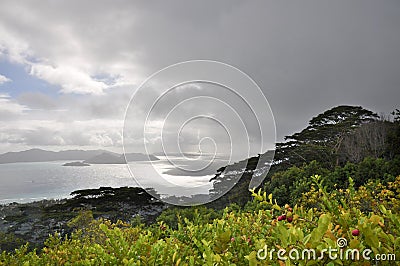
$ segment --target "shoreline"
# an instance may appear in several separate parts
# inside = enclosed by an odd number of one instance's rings
[[[5,204],[0,204],[0,235],[6,236],[12,236],[20,242],[14,246],[10,242],[10,250],[18,248],[21,243],[29,242],[32,248],[40,247],[50,234],[57,232],[63,235],[71,233],[73,229],[68,226],[68,222],[75,217],[82,211],[91,211],[95,219],[107,219],[113,221],[121,220],[126,222],[130,222],[140,217],[140,221],[147,224],[153,223],[160,213],[170,206],[155,199],[140,188],[134,187],[122,187],[118,188],[104,187],[97,189],[80,190],[72,192],[70,198],[54,199],[44,199],[27,203],[21,203],[13,202]]]
[[[28,198],[20,198],[21,201],[15,201],[18,199],[0,199],[0,206],[14,205],[21,204],[31,204],[44,201],[54,201],[71,199],[73,197],[69,195],[67,196],[63,196],[51,198],[44,197]]]

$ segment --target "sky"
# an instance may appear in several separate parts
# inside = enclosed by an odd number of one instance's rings
[[[143,102],[135,103],[138,110],[145,110],[161,91],[154,86],[139,86],[152,74],[173,64],[190,60],[212,60],[228,64],[244,72],[256,82],[267,100],[275,121],[276,132],[268,132],[268,143],[303,129],[312,117],[332,107],[344,104],[362,106],[375,112],[387,114],[400,106],[400,2],[396,0],[318,1],[103,1],[14,1],[1,0],[0,5],[0,153],[37,147],[52,150],[79,149],[106,149],[122,153],[122,132],[125,114],[132,95],[141,88]],[[212,149],[214,143],[205,137],[218,129],[215,140],[225,144],[231,141],[222,127],[202,118],[186,129],[184,152],[196,152],[196,141],[204,139]],[[234,104],[235,100],[226,100],[217,85],[203,87],[193,84],[171,96],[176,101],[170,106],[166,102],[152,122],[152,130],[159,131],[168,111],[166,106],[174,107],[196,94],[196,89],[211,93],[213,97]],[[229,112],[213,102],[199,104],[187,102],[185,114],[190,118],[200,111],[199,106],[211,117]],[[225,121],[233,132],[237,132],[242,125],[233,118]],[[169,125],[176,131],[185,120],[177,116]],[[139,132],[142,119],[132,114],[130,123],[139,127],[132,127]],[[151,144],[160,141],[159,134],[150,134],[145,141]],[[246,106],[236,104],[238,114],[246,113]],[[144,140],[139,138],[130,142],[130,149],[134,152],[136,143]],[[137,152],[144,152],[138,143]],[[272,127],[268,117],[267,125]]]

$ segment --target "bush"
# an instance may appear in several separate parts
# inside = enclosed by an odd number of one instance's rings
[[[375,180],[380,182],[384,185],[394,181],[396,176],[400,175],[400,156],[392,161],[388,161],[381,159],[366,158],[358,164],[351,163],[347,163],[342,167],[337,167],[332,171],[322,167],[322,165],[316,161],[306,164],[301,167],[292,167],[287,170],[275,173],[268,182],[264,185],[264,189],[268,194],[272,193],[279,204],[296,204],[303,194],[311,189],[312,181],[310,177],[315,174],[323,176],[324,185],[328,192],[338,189],[346,189],[349,185],[348,180],[349,176],[353,178],[355,188],[365,185],[370,180]]]
[[[399,259],[400,235],[399,199],[400,177],[386,187],[379,182],[370,182],[365,186],[355,189],[353,180],[349,179],[349,188],[328,193],[323,184],[323,178],[315,176],[310,178],[312,189],[302,196],[302,205],[288,206],[281,206],[269,195],[261,190],[252,192],[253,200],[243,209],[234,206],[227,208],[213,219],[213,211],[203,208],[170,209],[159,218],[159,222],[148,227],[130,225],[122,222],[112,223],[106,220],[92,220],[87,224],[88,213],[84,213],[70,223],[78,222],[79,226],[73,234],[62,239],[57,233],[50,237],[42,250],[28,252],[27,246],[23,246],[14,253],[3,252],[0,256],[0,265],[54,265],[67,264],[90,265],[263,265],[310,265],[314,262],[319,265],[363,265],[371,263],[362,259],[358,260],[332,259],[327,256],[316,262],[306,258],[279,260],[275,254],[273,260],[262,256],[265,247],[284,250],[286,254],[294,249],[300,250],[313,249],[319,257],[325,248],[337,248],[336,241],[340,238],[345,238],[349,244],[342,249],[344,253],[348,247],[361,251],[367,248],[372,250],[371,258],[376,254],[395,254]],[[362,200],[370,204],[364,212],[361,208]],[[175,229],[173,223],[174,217],[180,217]],[[388,261],[386,265],[393,265],[395,261]],[[83,220],[86,227],[80,228]]]

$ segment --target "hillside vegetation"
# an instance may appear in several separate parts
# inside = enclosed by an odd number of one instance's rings
[[[261,191],[253,192],[253,200],[242,209],[226,208],[215,219],[210,219],[205,209],[191,208],[192,218],[182,216],[177,211],[175,218],[178,222],[176,229],[161,220],[156,224],[146,227],[142,225],[133,226],[123,222],[112,223],[106,220],[93,220],[90,211],[84,212],[71,221],[71,226],[75,226],[76,230],[72,235],[62,238],[56,233],[47,240],[43,249],[38,251],[27,252],[27,246],[23,246],[14,253],[3,252],[0,257],[0,265],[59,265],[63,264],[94,265],[313,265],[368,265],[374,263],[361,257],[363,249],[369,248],[373,252],[368,256],[373,259],[375,254],[395,255],[381,265],[394,265],[400,255],[399,248],[400,218],[399,214],[400,198],[400,176],[386,187],[378,182],[371,182],[355,190],[350,178],[350,188],[328,194],[323,187],[323,178],[314,175],[312,189],[303,195],[302,205],[288,206],[278,206],[271,196]],[[288,255],[291,250],[314,249],[319,257],[323,249],[336,248],[336,241],[340,238],[346,239],[348,244],[343,250],[347,248],[355,249],[360,251],[359,261],[356,257],[331,259],[327,255],[319,260],[305,258],[278,260],[276,252],[272,258],[257,257],[257,253],[265,248],[286,250]],[[361,211],[365,206],[369,208],[369,212]]]
[[[394,111],[392,119],[384,119],[361,107],[339,106],[325,112],[312,119],[306,129],[287,137],[285,142],[277,144],[276,156],[270,172],[261,186],[249,191],[248,186],[257,157],[249,160],[246,173],[234,188],[220,199],[203,207],[171,207],[163,211],[154,223],[144,224],[139,220],[112,221],[102,218],[94,219],[92,210],[83,210],[67,223],[73,232],[65,236],[55,232],[45,242],[43,248],[30,250],[28,243],[13,251],[3,251],[0,256],[0,265],[399,265],[400,258],[400,110]],[[226,175],[217,175],[214,192],[219,190],[230,177]]]

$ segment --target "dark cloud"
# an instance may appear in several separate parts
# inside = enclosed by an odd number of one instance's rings
[[[212,59],[232,64],[250,75],[260,86],[269,101],[275,116],[279,139],[304,127],[311,117],[333,106],[344,104],[362,105],[377,112],[388,112],[399,107],[400,89],[400,54],[397,49],[400,45],[400,3],[396,1],[373,1],[369,0],[341,1],[304,1],[292,3],[277,1],[191,1],[163,1],[157,2],[109,1],[71,1],[57,2],[3,1],[0,5],[0,47],[0,53],[5,53],[14,60],[40,71],[30,73],[59,86],[64,94],[55,100],[37,93],[24,93],[18,99],[19,103],[30,108],[55,109],[64,109],[68,111],[46,116],[66,124],[72,121],[81,120],[97,121],[97,129],[91,124],[89,132],[100,132],[102,127],[111,120],[122,120],[125,107],[135,87],[149,75],[162,68],[174,63],[194,59]],[[157,95],[157,90],[146,89],[148,100]],[[112,77],[111,85],[94,77]],[[35,117],[45,118],[46,114],[35,113]],[[184,94],[175,94],[176,99],[182,100]],[[90,93],[77,97],[70,93]],[[107,137],[96,139],[106,144]],[[15,104],[12,110],[22,111]],[[160,115],[166,110],[159,108]]]

